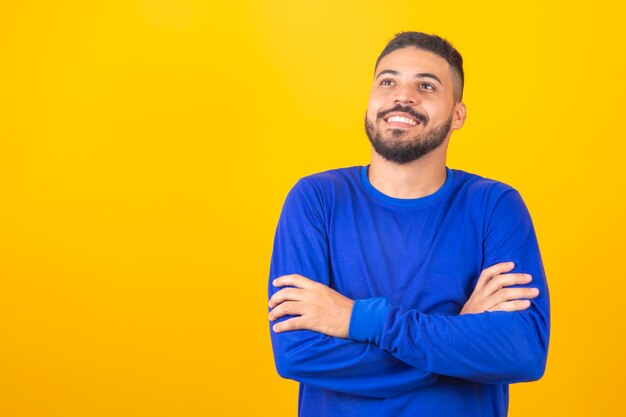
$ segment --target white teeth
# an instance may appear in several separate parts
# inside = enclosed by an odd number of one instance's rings
[[[406,117],[400,116],[392,116],[386,121],[391,122],[399,122],[411,125],[414,126],[418,123],[414,120]]]

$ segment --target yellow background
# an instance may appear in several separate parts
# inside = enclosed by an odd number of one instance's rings
[[[274,229],[285,194],[299,177],[330,168],[369,163],[369,147],[362,128],[375,58],[398,30],[418,30],[442,34],[465,56],[467,125],[453,136],[448,165],[507,182],[520,190],[534,218],[552,294],[553,327],[547,375],[539,382],[512,386],[510,416],[614,416],[623,413],[623,376],[626,372],[623,267],[626,231],[624,186],[625,8],[619,1],[432,2],[312,1],[241,1],[237,3],[181,0],[35,1],[2,1],[0,13],[0,416],[295,416],[298,385],[280,379],[274,371],[266,319],[266,281]]]

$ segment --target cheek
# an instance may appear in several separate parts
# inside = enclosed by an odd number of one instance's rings
[[[426,114],[432,119],[437,119],[447,120],[450,114],[451,114],[450,109],[445,106],[435,103],[423,103],[421,111]]]
[[[371,106],[367,108],[366,113],[367,118],[370,119],[370,120],[375,118],[376,116],[376,112]]]
[[[369,115],[376,115],[378,111],[379,111],[383,108],[384,104],[384,98],[377,94],[372,92],[370,95],[368,103],[367,111]]]
[[[373,120],[375,120],[378,113],[382,108],[380,104],[376,101],[370,99],[367,109],[367,112],[366,112],[368,119]]]

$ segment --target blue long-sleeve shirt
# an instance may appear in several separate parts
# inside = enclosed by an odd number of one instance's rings
[[[284,204],[276,233],[270,271],[269,296],[279,290],[270,284],[273,279],[285,274],[299,274],[327,285],[355,301],[350,324],[349,339],[336,338],[305,330],[271,334],[276,365],[280,375],[300,382],[299,416],[412,416],[506,416],[508,407],[508,383],[539,379],[545,368],[549,331],[549,308],[548,291],[536,238],[529,214],[519,194],[510,186],[461,171],[448,169],[445,183],[435,194],[417,199],[397,199],[382,194],[368,182],[367,166],[333,170],[303,178],[291,190]],[[472,293],[482,270],[497,263],[510,261],[516,264],[514,271],[532,274],[533,280],[527,286],[539,288],[540,294],[527,310],[516,312],[487,312],[479,314],[458,315]]]

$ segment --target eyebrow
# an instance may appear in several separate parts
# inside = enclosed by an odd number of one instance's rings
[[[435,74],[429,73],[417,73],[416,75],[415,73],[415,78],[430,78],[436,80],[439,84],[443,85],[442,81]],[[377,80],[381,75],[388,74],[396,76],[400,74],[398,71],[392,70],[382,70],[376,77]]]

